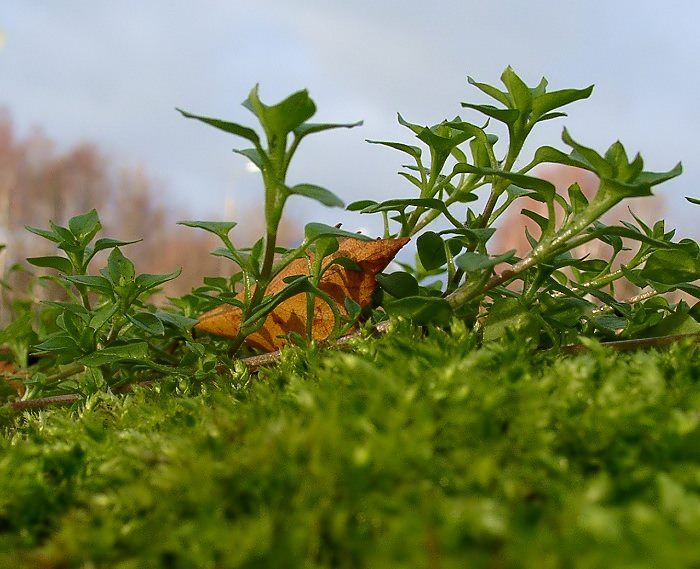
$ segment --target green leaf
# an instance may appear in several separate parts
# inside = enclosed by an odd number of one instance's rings
[[[197,324],[198,320],[196,319],[190,318],[178,313],[161,310],[156,310],[155,314],[160,320],[160,321],[170,325],[182,332],[187,333],[191,330],[193,326]]]
[[[589,201],[583,193],[578,183],[573,183],[568,189],[569,200],[571,205],[573,209],[573,213],[576,215],[580,213],[586,209],[589,205]]]
[[[553,220],[551,220],[534,211],[526,209],[522,209],[521,214],[535,221],[540,228],[543,233],[546,232]]]
[[[376,213],[386,211],[394,211],[403,212],[408,206],[420,207],[438,210],[450,220],[455,226],[460,227],[464,225],[451,214],[442,200],[435,198],[407,198],[405,199],[392,199],[364,208],[360,213]]]
[[[476,82],[475,80],[468,76],[468,82],[472,85],[478,88],[483,92],[491,97],[495,99],[507,107],[511,106],[512,102],[508,94],[489,84]]]
[[[322,259],[335,252],[338,250],[339,246],[338,240],[336,236],[326,236],[320,238],[315,241],[314,247],[314,251],[316,256]]]
[[[644,172],[640,173],[636,180],[639,183],[644,183],[653,186],[657,185],[678,176],[682,174],[683,170],[682,165],[679,161],[671,170],[664,172]]]
[[[50,336],[37,345],[33,346],[33,351],[40,353],[67,353],[80,351],[77,342],[62,330],[61,332]]]
[[[455,259],[456,265],[463,270],[468,273],[492,268],[500,263],[510,261],[515,256],[516,250],[513,249],[501,255],[493,257],[470,251],[464,253]]]
[[[418,255],[423,266],[427,270],[431,270],[436,269],[444,265],[447,260],[443,239],[437,233],[430,231],[426,231],[417,238],[416,244]]]
[[[110,295],[112,294],[112,285],[109,280],[101,276],[81,275],[68,275],[61,278],[64,280],[77,285],[83,285],[99,293]]]
[[[347,211],[360,211],[366,208],[377,204],[378,202],[371,200],[361,200],[350,203],[346,208]]]
[[[198,228],[214,234],[224,241],[227,239],[230,232],[237,224],[236,222],[220,221],[201,221],[185,220],[183,221],[178,221],[177,224],[194,228]]]
[[[444,230],[439,232],[438,235],[449,235],[453,234],[465,236],[470,240],[476,243],[487,243],[489,239],[493,236],[497,229],[492,227],[486,228],[468,228],[457,228]]]
[[[111,248],[124,246],[142,241],[142,239],[127,241],[120,240],[109,238],[101,238],[96,241],[92,250],[93,254],[103,250]]]
[[[397,120],[399,124],[410,129],[416,135],[420,133],[425,127],[417,124],[411,123],[405,120],[400,113],[397,113]]]
[[[137,276],[134,282],[139,291],[142,292],[152,289],[162,284],[178,277],[181,273],[183,269],[178,269],[172,272],[164,274],[141,274]]]
[[[103,326],[116,314],[119,309],[119,305],[116,303],[108,303],[95,310],[89,322],[89,326],[95,330],[99,330]]]
[[[534,190],[538,193],[547,201],[553,200],[556,192],[555,186],[549,181],[527,175],[504,171],[492,168],[475,166],[468,164],[463,163],[454,165],[453,174],[462,173],[474,173],[482,175],[498,176],[508,180],[517,186],[521,188]]]
[[[588,98],[591,94],[594,86],[590,85],[589,87],[582,89],[567,89],[549,92],[540,95],[534,98],[532,105],[532,110],[533,114],[537,120],[543,120],[545,114],[553,110],[564,106],[576,101]]]
[[[307,197],[315,200],[329,207],[344,207],[344,202],[334,194],[325,188],[311,184],[297,184],[289,189],[290,193]]]
[[[89,367],[98,367],[103,365],[107,365],[121,361],[143,361],[149,358],[149,350],[147,342],[136,342],[128,344],[115,346],[110,346],[79,358],[77,362]]]
[[[125,286],[134,281],[135,273],[135,268],[133,262],[123,255],[119,248],[114,248],[109,255],[106,270],[100,272],[115,286]]]
[[[150,335],[159,336],[163,336],[165,332],[163,324],[159,317],[152,313],[148,312],[140,312],[133,315],[126,314],[127,319],[134,325]]]
[[[360,304],[359,304],[350,297],[345,297],[344,301],[344,305],[348,314],[349,320],[353,321],[357,320],[360,316],[362,312],[362,308]]]
[[[75,249],[79,247],[78,241],[69,229],[63,227],[56,224],[52,221],[50,221],[49,224],[51,228],[56,235],[60,237],[60,241],[59,248],[66,249]]]
[[[435,297],[413,296],[409,296],[387,303],[385,307],[388,314],[393,317],[403,317],[409,319],[417,325],[433,324],[440,325],[448,325],[452,314],[452,309],[447,301],[443,298]]]
[[[249,148],[245,149],[234,149],[233,151],[238,154],[242,155],[248,158],[259,170],[263,170],[264,161],[262,156],[260,152],[255,148]]]
[[[339,265],[349,270],[358,272],[362,271],[362,267],[358,263],[347,257],[335,257],[329,265]]]
[[[31,257],[26,259],[28,263],[38,267],[52,268],[66,274],[71,274],[74,270],[71,262],[67,258],[58,256],[47,256],[43,257]]]
[[[60,236],[53,231],[43,229],[25,225],[25,229],[30,232],[34,234],[38,235],[48,240],[58,243],[62,240]]]
[[[686,197],[685,199],[691,203],[695,204],[696,205],[700,205],[700,199],[691,197]]]
[[[465,102],[461,102],[462,107],[474,109],[484,114],[489,117],[493,118],[510,126],[517,120],[520,114],[518,110],[514,109],[503,109],[495,107],[491,105],[475,104]]]
[[[252,129],[238,124],[217,119],[200,116],[189,113],[180,109],[177,109],[184,117],[198,120],[216,128],[246,139],[255,144],[256,148],[260,146],[260,140],[258,134]]]
[[[489,310],[484,327],[483,338],[484,342],[494,341],[502,338],[506,333],[506,329],[520,334],[524,334],[528,338],[536,341],[539,336],[540,326],[538,321],[530,309],[524,306],[516,298],[505,298],[496,300]]]
[[[315,114],[316,106],[309,96],[307,90],[302,90],[294,93],[276,105],[268,106],[261,102],[258,95],[258,85],[255,85],[243,105],[256,115],[264,128],[269,140],[272,145],[274,137],[284,138],[288,134],[296,129]]]
[[[592,171],[602,178],[612,178],[614,175],[613,167],[599,153],[592,149],[584,146],[573,140],[566,128],[563,128],[562,139],[565,143],[573,148],[576,153],[588,167],[587,169]]]
[[[681,283],[689,283],[700,278],[700,260],[696,257],[689,255],[685,250],[669,249],[660,249],[651,253],[640,273],[642,277],[651,281],[667,285],[673,285]]]
[[[310,243],[323,236],[331,236],[346,237],[368,241],[372,241],[372,238],[356,233],[343,230],[339,228],[330,226],[320,223],[310,223],[305,225],[305,240]]]
[[[418,296],[419,292],[419,286],[417,281],[414,276],[406,272],[400,271],[388,274],[376,274],[376,281],[382,289],[395,298],[402,298],[412,296]]]
[[[439,168],[444,162],[449,156],[453,149],[467,140],[476,135],[471,131],[451,129],[447,123],[443,123],[432,128],[424,127],[416,137],[427,145],[434,151],[433,156]]]
[[[522,114],[529,114],[532,107],[532,94],[530,89],[514,71],[509,65],[501,75],[501,80],[507,88],[515,106]]]
[[[419,163],[421,157],[422,151],[420,147],[404,144],[397,142],[384,141],[372,140],[367,139],[366,142],[373,144],[381,145],[389,147],[400,151],[410,155]]]
[[[651,337],[700,333],[700,324],[690,315],[686,313],[676,312],[667,316],[657,324],[643,331],[640,337]]]
[[[584,317],[589,315],[595,308],[594,304],[584,299],[573,296],[558,298],[544,294],[540,296],[543,310],[542,314],[543,318],[551,324],[564,328],[575,328]]]
[[[598,315],[591,318],[591,322],[597,327],[611,331],[615,331],[626,328],[627,323],[627,319],[616,315],[605,314],[603,315]]]
[[[102,227],[99,218],[95,209],[92,210],[84,214],[76,216],[70,219],[68,223],[71,232],[79,242],[85,245],[89,242]]]
[[[294,129],[294,133],[298,138],[302,138],[307,135],[331,129],[346,128],[352,128],[363,125],[363,121],[358,121],[353,123],[313,123],[305,122]]]
[[[532,161],[527,167],[528,170],[536,165],[544,163],[553,163],[571,166],[584,169],[589,171],[596,172],[589,163],[575,156],[570,155],[550,146],[542,146],[536,151]]]

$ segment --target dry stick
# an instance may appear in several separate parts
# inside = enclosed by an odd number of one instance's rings
[[[639,339],[602,342],[601,346],[612,350],[621,351],[637,349],[663,347],[687,339],[692,339],[696,342],[700,342],[700,333],[663,336]],[[14,411],[21,411],[52,406],[70,405],[80,400],[81,396],[77,394],[66,394],[14,402],[8,406]],[[245,365],[250,373],[255,373],[262,367],[278,363],[281,357],[281,349],[267,353],[238,360]],[[561,352],[568,354],[576,354],[583,353],[591,348],[583,344],[575,344],[560,347]],[[340,338],[333,343],[333,347],[341,347],[362,336],[362,331],[357,331]],[[127,393],[132,391],[134,387],[150,387],[156,382],[148,381],[135,384],[128,385],[115,389],[114,393]],[[388,331],[391,325],[390,321],[386,320],[379,323],[372,327],[371,334],[379,334]]]

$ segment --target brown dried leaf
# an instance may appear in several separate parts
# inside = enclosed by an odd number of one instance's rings
[[[337,264],[332,265],[324,274],[318,287],[335,300],[341,313],[347,315],[343,302],[347,296],[363,307],[368,305],[376,285],[376,275],[388,265],[397,253],[410,239],[405,238],[368,241],[349,238],[339,240],[339,250],[324,259],[324,264],[338,257],[349,258],[361,267],[361,271],[351,270]],[[286,343],[286,339],[278,337],[294,332],[305,336],[306,326],[306,295],[301,293],[279,304],[268,316],[262,328],[247,337],[246,342],[249,346],[269,352],[278,349]],[[207,312],[200,317],[196,330],[228,337],[236,337],[241,323],[241,310],[234,306],[226,304]],[[334,319],[330,308],[323,300],[315,298],[312,331],[313,339],[320,341],[327,339],[333,329]],[[308,275],[308,259],[302,258],[292,262],[270,282],[266,294],[276,294],[285,288],[284,278],[295,275]],[[236,298],[244,299],[241,292]]]

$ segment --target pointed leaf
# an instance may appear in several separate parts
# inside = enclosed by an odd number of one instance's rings
[[[92,210],[84,214],[76,216],[70,219],[68,224],[70,232],[82,243],[87,244],[102,227],[97,213],[95,209]]]
[[[588,169],[592,169],[599,177],[606,178],[610,178],[614,176],[613,167],[597,152],[574,141],[565,127],[562,134],[562,139],[567,145],[571,146],[574,150],[586,163],[590,165]]]
[[[99,251],[111,248],[125,246],[131,244],[137,243],[142,241],[142,239],[127,241],[109,238],[101,238],[96,241],[92,250],[92,254],[99,252]]]
[[[195,115],[179,109],[175,109],[187,118],[192,118],[219,129],[246,139],[255,144],[257,148],[260,144],[260,140],[258,135],[253,129],[234,123],[212,118]]]
[[[260,152],[255,148],[248,148],[246,149],[234,149],[233,151],[238,154],[242,155],[248,158],[258,169],[258,170],[262,170],[264,163],[263,158]]]
[[[108,295],[112,294],[112,284],[105,278],[101,276],[81,275],[71,275],[62,277],[63,280],[70,282],[74,284],[83,285],[97,292]]]
[[[520,115],[519,110],[513,109],[503,109],[495,107],[491,105],[474,104],[465,102],[461,102],[462,107],[474,109],[488,116],[508,125],[513,125]]]
[[[481,91],[495,99],[507,107],[511,106],[512,102],[510,98],[507,93],[501,91],[497,88],[485,83],[481,83],[476,81],[472,78],[468,76],[468,82],[472,85],[480,89]]]
[[[492,268],[500,263],[509,261],[515,256],[516,250],[513,249],[503,254],[494,257],[474,252],[465,252],[455,259],[457,266],[468,273]]]
[[[297,137],[301,138],[309,134],[320,132],[331,129],[346,128],[352,128],[363,125],[363,121],[359,121],[352,123],[313,123],[305,122],[294,129],[294,133]]]
[[[311,184],[298,184],[290,188],[290,193],[307,197],[315,200],[329,207],[344,207],[344,202],[334,194],[325,188]]]
[[[418,325],[433,324],[438,325],[447,325],[452,315],[452,309],[447,301],[443,298],[435,297],[413,296],[409,296],[387,303],[385,307],[388,314],[393,317],[403,317],[408,319]]]
[[[512,98],[515,107],[523,114],[528,114],[532,107],[532,95],[530,89],[515,72],[509,65],[501,75],[501,80],[507,88]]]
[[[576,101],[588,98],[591,94],[594,86],[590,85],[589,87],[582,89],[567,89],[549,92],[539,95],[533,100],[532,107],[533,114],[541,120],[543,120],[545,114],[553,110],[564,106]]]
[[[183,221],[178,221],[177,224],[189,227],[202,229],[216,235],[224,241],[227,239],[230,232],[237,224],[236,222],[222,221],[203,221],[185,220]]]
[[[58,256],[47,256],[43,257],[31,257],[26,259],[28,263],[38,267],[52,268],[66,274],[71,274],[74,270],[71,262],[67,258]]]
[[[76,361],[88,367],[98,367],[103,365],[107,365],[121,361],[142,361],[148,359],[149,355],[147,342],[136,342],[130,344],[115,346],[111,346],[84,356]]]
[[[310,223],[305,226],[305,235],[306,241],[310,243],[322,236],[330,236],[349,237],[355,239],[367,241],[371,241],[371,238],[363,235],[346,231],[336,227],[330,226],[320,223]]]
[[[527,175],[510,172],[506,172],[501,170],[490,168],[473,166],[469,164],[456,164],[453,169],[453,173],[474,173],[501,177],[507,179],[517,186],[526,189],[532,189],[539,193],[545,200],[549,201],[553,199],[556,192],[554,185],[549,181]]]
[[[388,274],[379,273],[376,277],[377,282],[382,289],[395,298],[401,298],[409,296],[417,296],[419,293],[419,286],[417,280],[409,273],[401,271]]]
[[[410,155],[418,162],[420,162],[422,151],[420,147],[405,144],[396,142],[382,141],[366,139],[367,143],[381,145],[389,147],[400,151]]]
[[[141,274],[137,276],[134,282],[139,291],[143,292],[149,290],[178,277],[181,273],[183,269],[178,269],[175,271],[164,274]]]
[[[426,231],[418,237],[416,243],[418,255],[423,266],[427,270],[437,269],[445,264],[447,260],[443,239],[437,233],[430,231]]]
[[[165,332],[163,324],[159,317],[152,313],[148,312],[140,312],[133,315],[126,314],[127,319],[134,325],[150,335],[159,336],[163,336]]]
[[[58,243],[63,239],[59,235],[52,231],[25,225],[25,229],[30,232],[37,235],[54,242]]]

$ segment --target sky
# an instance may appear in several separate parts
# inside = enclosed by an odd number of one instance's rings
[[[326,186],[346,201],[414,196],[410,185],[396,174],[404,160],[393,150],[365,143],[366,138],[414,143],[411,133],[396,123],[397,111],[412,122],[429,125],[459,114],[466,120],[482,120],[461,108],[461,101],[487,102],[466,78],[496,84],[507,64],[532,86],[544,75],[553,89],[595,86],[592,98],[568,106],[568,117],[548,122],[534,131],[530,151],[544,143],[566,149],[560,139],[564,125],[579,142],[602,151],[619,138],[630,153],[642,152],[647,170],[666,171],[682,160],[685,174],[658,188],[666,202],[665,218],[683,234],[695,233],[697,210],[683,196],[700,196],[700,164],[698,160],[700,69],[700,4],[691,0],[582,1],[560,0],[441,0],[434,2],[407,0],[265,0],[245,1],[123,0],[114,3],[89,0],[4,0],[0,6],[0,108],[9,111],[20,136],[39,126],[62,149],[85,141],[94,142],[118,164],[142,166],[162,186],[163,197],[193,218],[221,219],[225,212],[234,217],[262,199],[259,178],[232,149],[246,146],[243,141],[179,115],[174,108],[253,125],[253,116],[240,105],[253,85],[259,84],[261,100],[272,105],[293,92],[307,87],[318,108],[314,122],[364,122],[362,128],[324,132],[303,140],[289,175],[291,184],[306,182]],[[317,221],[353,228],[374,224],[363,216],[293,197],[288,212],[301,223]]]

